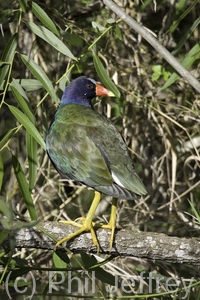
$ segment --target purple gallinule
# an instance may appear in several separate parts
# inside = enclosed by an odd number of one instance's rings
[[[121,135],[113,124],[104,116],[94,110],[91,101],[96,96],[114,96],[114,94],[92,79],[82,76],[71,82],[66,88],[64,92],[59,106],[52,121],[47,135],[46,142],[47,152],[56,170],[65,178],[70,179],[85,185],[91,187],[95,190],[95,195],[91,206],[86,217],[80,217],[81,223],[74,221],[62,221],[64,222],[79,227],[79,229],[64,239],[58,241],[58,245],[75,237],[85,231],[91,231],[94,245],[99,249],[99,244],[95,232],[94,227],[111,228],[110,249],[112,249],[116,224],[116,207],[118,198],[132,200],[146,194],[146,189],[134,170],[128,151],[127,147]],[[113,197],[110,220],[108,224],[99,224],[92,221],[96,209],[101,198],[101,193],[108,195]]]

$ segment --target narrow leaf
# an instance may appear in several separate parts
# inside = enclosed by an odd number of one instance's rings
[[[0,191],[2,186],[4,173],[4,168],[2,156],[0,154]]]
[[[60,39],[53,33],[44,27],[36,24],[32,22],[28,22],[27,24],[31,31],[44,40],[57,50],[63,54],[74,60],[76,60],[75,56],[72,53]]]
[[[35,139],[30,135],[28,131],[26,131],[26,147],[28,156],[29,174],[29,186],[30,192],[34,187],[37,174],[37,165],[38,161],[37,156],[37,143]]]
[[[65,252],[58,250],[55,252],[58,257],[65,263],[64,268],[66,268],[66,264],[69,264],[70,262],[70,260],[66,252]],[[54,264],[56,265],[55,262]]]
[[[14,80],[18,82],[19,84],[20,82],[21,87],[22,87],[27,91],[35,91],[39,89],[43,88],[43,86],[41,82],[35,79],[16,79]],[[0,90],[4,90],[5,79],[0,86]],[[8,88],[9,92],[10,90],[10,85]]]
[[[11,83],[10,85],[16,88],[20,94],[24,99],[29,102],[28,96],[26,94],[18,80],[17,80],[13,78]]]
[[[17,46],[17,42],[18,36],[17,34],[14,34],[10,39],[7,44],[4,50],[3,54],[1,58],[1,62],[2,61],[6,63],[10,63],[15,51]],[[9,69],[10,64],[5,64],[0,67],[0,86],[5,78]]]
[[[19,0],[21,10],[25,13],[26,12],[27,4],[27,0]]]
[[[53,254],[53,261],[56,268],[66,268],[67,265],[66,262],[64,262],[62,258],[60,256],[59,257],[55,251]]]
[[[9,222],[12,221],[12,210],[9,208],[8,207],[5,202],[1,199],[0,200],[0,212],[2,212],[5,217],[6,217]]]
[[[195,207],[191,201],[189,199],[188,201],[195,216],[199,223],[200,223],[200,215],[197,211]]]
[[[24,63],[33,75],[41,82],[43,86],[47,91],[55,102],[57,103],[57,97],[55,93],[54,89],[51,82],[43,70],[31,59],[27,56],[25,55],[21,55],[21,58]]]
[[[78,35],[67,32],[62,32],[62,36],[64,40],[65,41],[71,45],[74,46],[79,47],[83,47],[83,39],[79,36]]]
[[[29,228],[33,227],[39,223],[39,220],[36,220],[28,222],[16,221],[15,219],[15,222],[12,227],[12,229],[17,230],[23,228]]]
[[[104,31],[106,28],[98,23],[99,22],[92,21],[92,27],[99,30],[100,31]]]
[[[9,230],[12,228],[13,220],[13,214],[12,210],[11,201],[10,201],[7,203],[6,203],[2,200],[0,198],[0,210],[6,218],[2,218],[1,221],[3,228]]]
[[[35,79],[21,79],[16,81],[20,81],[21,86],[27,91],[35,91],[42,88],[43,87],[40,81],[39,81]]]
[[[95,268],[95,277],[100,280],[100,281],[110,285],[115,286],[116,284],[116,280],[115,276],[106,271],[100,267],[96,267],[98,268]],[[118,282],[117,283],[118,285]]]
[[[174,56],[178,55],[177,54],[185,44],[189,38],[198,27],[200,23],[200,17],[198,17],[191,26],[191,27],[188,28],[181,39],[180,39],[178,44],[174,50],[173,50],[171,54]]]
[[[9,141],[10,139],[11,141],[12,136],[15,134],[16,128],[11,128],[13,129],[9,129],[7,132],[0,136],[0,151],[3,150],[3,149]]]
[[[28,272],[33,270],[32,267],[26,267],[25,266],[18,268],[14,269],[13,268],[11,273],[10,274],[9,281],[10,281],[9,283],[9,287],[14,287],[16,285],[15,281],[17,277],[22,277],[22,275],[27,274],[28,274]],[[24,283],[25,283],[30,286],[31,284],[27,279],[27,281],[23,279]],[[17,264],[16,261],[16,257],[14,262],[15,266]],[[5,277],[7,275],[6,273]],[[18,282],[17,283],[18,285]]]
[[[26,100],[25,101],[26,97],[28,99],[21,86],[17,82],[13,80],[13,81],[10,86],[11,86],[11,90],[13,94],[13,95],[23,111],[34,125],[35,121],[35,118],[32,112],[31,113],[31,109],[28,104]],[[23,94],[24,96],[24,97],[22,96]]]
[[[32,220],[36,220],[37,218],[37,216],[33,200],[30,193],[28,184],[25,177],[24,173],[20,164],[17,158],[13,155],[12,157],[12,161],[15,174],[18,183],[23,196],[24,201],[29,212],[30,216]]]
[[[90,267],[96,266],[94,265],[98,262],[97,261],[95,257],[84,252],[80,253],[84,267],[87,269],[92,268]]]
[[[51,31],[55,34],[59,36],[59,33],[54,23],[51,19],[46,13],[37,3],[33,2],[32,3],[32,11],[35,16],[39,19],[44,26],[45,26]]]
[[[121,30],[118,25],[116,25],[115,30],[116,37],[120,40],[122,40],[122,35]]]
[[[7,230],[1,230],[0,235],[0,246],[7,237],[9,233],[9,231]]]
[[[11,229],[12,223],[10,223],[7,219],[3,218],[1,219],[1,223],[4,229],[9,230]]]
[[[4,10],[0,12],[0,23],[3,23],[5,19],[8,23],[9,19],[9,16],[10,18],[13,14],[13,9],[7,9],[5,10]]]
[[[108,75],[103,65],[98,56],[93,53],[93,58],[95,69],[101,81],[105,86],[107,88],[115,94],[118,98],[120,97],[120,93],[119,91]]]
[[[195,60],[199,59],[200,53],[200,43],[197,43],[188,53],[186,57],[185,57],[181,63],[186,69],[190,69],[189,68],[195,61]],[[175,72],[174,72],[162,87],[159,91],[163,90],[167,88],[175,82],[180,76],[180,75]]]
[[[83,264],[86,269],[94,270],[95,272],[95,277],[102,281],[103,282],[107,284],[115,286],[114,285],[116,284],[116,280],[115,276],[114,276],[108,272],[103,269],[102,267],[98,266],[96,268],[97,261],[95,257],[87,254],[88,253],[81,253],[81,257],[83,262]],[[118,285],[118,282],[117,283]]]
[[[21,112],[18,108],[17,108],[13,106],[9,105],[8,106],[11,112],[15,117],[26,129],[33,137],[41,146],[45,151],[46,148],[45,143],[43,139],[37,129],[34,125],[25,114]]]

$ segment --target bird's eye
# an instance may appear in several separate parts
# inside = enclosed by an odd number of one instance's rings
[[[93,85],[91,84],[87,84],[87,88],[90,89],[94,88],[93,87]]]

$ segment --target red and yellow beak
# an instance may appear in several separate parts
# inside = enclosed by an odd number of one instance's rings
[[[104,96],[115,97],[115,95],[110,91],[104,87],[100,84],[96,82],[96,96]]]

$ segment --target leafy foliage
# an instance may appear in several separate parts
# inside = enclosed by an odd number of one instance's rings
[[[38,217],[47,220],[70,218],[74,219],[86,213],[91,202],[93,192],[75,184],[63,182],[50,163],[45,152],[45,135],[65,86],[70,80],[82,74],[99,80],[116,95],[116,101],[105,99],[96,102],[95,108],[106,114],[115,124],[122,133],[131,151],[136,171],[143,180],[149,194],[143,201],[133,202],[118,202],[119,224],[123,227],[135,225],[141,230],[152,231],[191,237],[199,234],[199,226],[200,170],[200,122],[199,118],[200,100],[199,94],[178,76],[170,66],[143,40],[124,23],[109,11],[101,2],[83,1],[39,1],[9,0],[1,3],[0,22],[2,23],[0,41],[0,88],[1,92],[0,113],[0,182],[1,194],[0,205],[1,223],[4,229],[0,233],[0,244],[9,236],[10,248],[4,248],[0,254],[0,263],[3,267],[0,271],[0,283],[4,282],[12,270],[9,284],[15,296],[14,282],[18,276],[26,276],[31,271],[38,276],[40,283],[38,290],[44,299],[48,299],[49,286],[45,273],[55,267],[54,281],[62,279],[62,275],[69,276],[69,269],[78,279],[83,280],[83,274],[87,274],[91,287],[93,275],[92,270],[96,270],[95,292],[77,291],[79,281],[73,282],[70,297],[84,294],[105,299],[107,295],[138,297],[141,292],[139,281],[133,289],[130,280],[126,282],[126,290],[121,289],[126,275],[129,279],[138,276],[144,269],[147,274],[152,271],[154,287],[158,278],[163,276],[164,283],[172,275],[188,279],[194,276],[194,271],[190,266],[182,267],[158,263],[140,262],[136,260],[109,257],[105,260],[99,255],[94,256],[51,253],[39,250],[30,250],[18,251],[14,249],[13,229],[34,226]],[[199,36],[200,10],[199,1],[177,1],[173,4],[169,1],[150,1],[134,2],[129,0],[119,4],[132,17],[142,22],[144,26],[157,33],[157,37],[162,43],[195,77],[199,77],[199,55],[200,51]],[[99,207],[98,222],[108,215],[110,201],[109,197],[104,197]],[[189,292],[188,299],[199,299],[198,283]],[[171,299],[171,294],[166,292],[163,285],[157,296],[161,299]],[[146,280],[143,291],[149,298],[152,292]],[[21,279],[21,285],[27,287],[30,296],[30,277],[26,282]],[[61,289],[56,292],[56,296],[69,294]],[[183,292],[179,290],[174,295],[175,300]],[[113,288],[118,283],[117,291]]]

